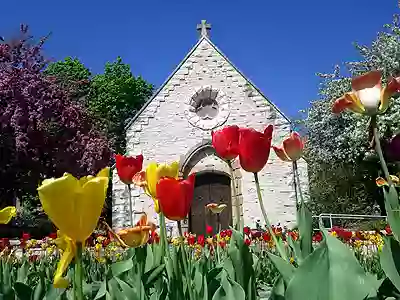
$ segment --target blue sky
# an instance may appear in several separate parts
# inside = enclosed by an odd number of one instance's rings
[[[247,1],[204,0],[168,1],[139,1],[71,0],[67,2],[43,0],[39,1],[18,0],[2,2],[2,15],[0,19],[1,35],[8,37],[18,32],[20,22],[29,25],[34,36],[46,35],[49,31],[53,33],[46,46],[46,54],[54,59],[62,59],[67,56],[77,57],[94,73],[102,72],[105,63],[121,56],[125,62],[130,64],[134,75],[140,75],[157,86],[161,84],[197,41],[196,25],[202,18],[212,23],[211,39],[247,77],[251,79],[286,115],[293,116],[300,109],[306,108],[309,102],[317,97],[318,79],[315,72],[330,72],[335,64],[359,58],[351,42],[370,43],[385,23],[391,23],[393,13],[400,13],[396,0],[359,0]]]

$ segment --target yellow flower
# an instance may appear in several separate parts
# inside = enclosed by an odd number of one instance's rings
[[[123,246],[136,248],[144,245],[148,242],[149,238],[149,232],[155,230],[155,225],[152,223],[147,221],[147,215],[143,214],[135,227],[121,230],[114,235],[120,242]]]
[[[376,180],[376,184],[378,187],[387,186],[388,186],[388,183],[385,178],[379,177]],[[392,182],[395,186],[399,186],[400,184],[400,180],[397,176],[393,175],[390,175],[390,178]]]
[[[336,231],[332,231],[331,234],[333,237],[337,237],[337,235]]]
[[[13,206],[9,206],[7,207],[6,207],[1,210],[0,211],[0,224],[6,224],[10,222],[12,218],[16,216],[16,208]]]
[[[83,243],[96,228],[104,203],[108,186],[109,178],[109,168],[104,168],[95,176],[86,176],[78,180],[70,174],[65,173],[62,177],[58,178],[46,179],[38,189],[39,197],[44,210],[51,220],[58,228],[61,233],[57,236],[61,236],[56,241],[64,251],[55,274],[54,283],[55,287],[68,287],[68,281],[62,275],[74,257],[76,252],[76,242]]]
[[[219,205],[215,203],[210,203],[206,205],[206,208],[210,210],[213,214],[218,214],[222,213],[222,211],[228,206],[225,204],[219,204]]]
[[[136,174],[133,179],[134,184],[143,187],[144,191],[152,198],[154,202],[155,210],[158,214],[160,211],[156,191],[156,187],[159,179],[163,177],[178,178],[179,170],[179,162],[175,161],[170,164],[159,164],[152,162],[148,165],[145,171],[142,171]]]

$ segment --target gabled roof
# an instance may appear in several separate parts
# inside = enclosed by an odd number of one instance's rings
[[[137,119],[152,101],[162,91],[165,86],[172,78],[175,74],[192,54],[197,48],[204,39],[236,70],[234,71],[238,72],[262,97],[266,99],[269,104],[278,112],[290,123],[292,123],[290,119],[273,103],[264,95],[260,89],[254,85],[230,60],[218,49],[210,39],[205,36],[202,36],[197,43],[196,43],[185,57],[175,69],[163,83],[155,92],[146,102],[136,114],[128,123],[125,128],[126,131]]]

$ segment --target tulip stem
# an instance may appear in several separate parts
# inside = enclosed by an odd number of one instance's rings
[[[181,223],[181,221],[177,221],[177,223],[179,234],[182,240],[181,247],[181,255],[182,257],[184,270],[186,277],[188,289],[189,297],[190,300],[194,300],[193,293],[191,278],[191,276],[188,269],[187,255],[186,250],[184,244],[184,238]]]
[[[131,227],[132,229],[134,225],[133,218],[132,201],[131,189],[131,185],[130,184],[126,185],[128,186],[129,207],[130,219]]]
[[[230,171],[232,186],[233,186],[232,191],[232,198],[235,199],[236,217],[236,229],[237,231],[241,232],[243,231],[241,219],[241,212],[240,207],[239,200],[237,196],[237,191],[236,180],[233,167],[231,161],[227,161]]]
[[[81,242],[77,242],[76,245],[76,249],[75,264],[74,293],[74,299],[79,300],[84,300],[83,291],[83,282],[82,261],[82,249],[83,247]]]
[[[162,250],[163,256],[165,253],[168,259],[170,256],[169,247],[167,237],[166,225],[165,218],[164,214],[161,212],[159,213],[160,227],[160,233],[162,245]]]
[[[377,122],[377,118],[376,116],[372,116],[370,125],[372,129],[375,143],[375,150],[378,155],[383,172],[389,185],[391,185],[392,181],[390,175],[383,153],[380,141],[380,137]]]
[[[255,171],[254,176],[258,199],[258,200],[266,225],[268,229],[279,253],[282,258],[283,259],[288,261],[288,258],[285,251],[282,246],[279,242],[273,230],[270,222],[267,215],[263,202],[260,185],[259,182],[258,175]]]

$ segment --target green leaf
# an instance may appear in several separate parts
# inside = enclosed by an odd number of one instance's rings
[[[149,271],[145,274],[143,276],[142,282],[143,281],[145,286],[149,286],[150,285],[157,279],[158,279],[161,274],[164,270],[165,269],[165,265],[163,264]]]
[[[152,269],[153,267],[154,259],[151,245],[147,245],[146,250],[147,251],[146,256],[145,267],[144,271],[145,273]]]
[[[286,284],[288,284],[291,279],[292,278],[295,271],[295,267],[291,264],[285,260],[269,252],[267,252],[267,254],[269,258],[278,270],[279,272]]]
[[[298,264],[301,264],[304,258],[303,259],[303,254],[301,250],[301,246],[299,240],[295,241],[294,241],[290,235],[288,235],[287,238],[288,243],[293,252],[294,257],[296,258],[296,262],[298,262]]]
[[[362,300],[368,297],[376,296],[376,290],[374,291],[372,287],[377,286],[371,277],[367,275],[359,264],[352,251],[344,244],[324,231],[325,239],[316,250],[304,260],[303,264],[297,269],[289,283],[285,295],[285,300],[317,300],[321,299],[328,300]]]
[[[101,298],[105,296],[107,289],[107,284],[105,280],[101,283],[101,285],[94,299],[95,300],[101,299]]]
[[[116,277],[115,279],[118,283],[122,290],[126,298],[132,300],[140,300],[139,296],[136,290],[124,281]]]
[[[388,222],[392,230],[393,234],[397,241],[400,241],[400,208],[398,194],[395,187],[392,184],[388,189],[384,187],[383,188],[384,195],[385,201],[385,208],[387,212],[387,216]]]
[[[312,244],[312,237],[313,233],[312,224],[312,214],[304,202],[305,201],[301,201],[300,206],[297,212],[297,217],[299,233],[300,245],[302,253],[302,258],[308,257],[307,256],[311,253],[313,249]]]
[[[400,245],[398,241],[392,238],[388,237],[384,237],[384,246],[380,254],[380,260],[381,266],[383,270],[387,276],[398,290],[400,290],[400,273],[399,275],[400,267]]]
[[[244,291],[242,287],[237,283],[235,281],[231,280],[228,278],[226,272],[222,277],[221,285],[217,290],[214,295],[213,294],[212,300],[229,300],[233,299],[238,300],[245,300],[246,296]]]
[[[273,288],[271,292],[271,296],[270,296],[269,300],[285,300],[285,283],[282,276],[279,276],[276,280],[274,284]]]
[[[29,286],[21,282],[16,282],[14,285],[14,289],[17,297],[21,300],[31,300],[32,295],[33,291]]]
[[[133,263],[132,259],[128,258],[128,259],[122,261],[116,262],[111,265],[112,274],[116,277],[129,270],[133,268]]]
[[[44,274],[45,273],[40,272],[39,281],[34,290],[33,299],[34,300],[40,300],[44,298],[45,292]]]
[[[19,282],[26,283],[28,271],[29,271],[29,263],[25,259],[23,263],[18,269],[17,274],[17,281]]]
[[[126,299],[123,293],[119,288],[119,287],[118,283],[114,277],[107,282],[108,290],[113,299],[118,300],[126,300]]]

